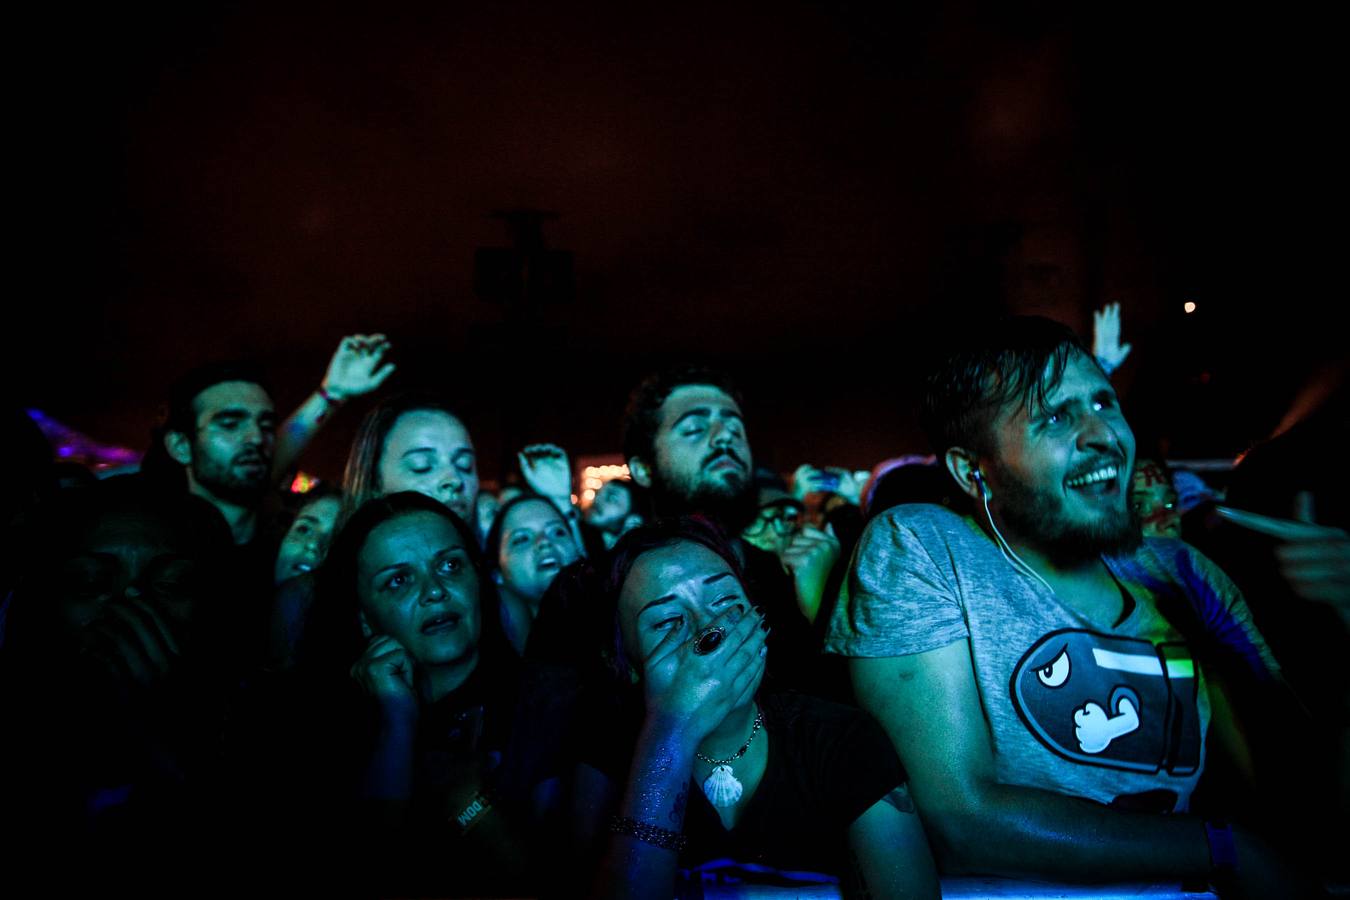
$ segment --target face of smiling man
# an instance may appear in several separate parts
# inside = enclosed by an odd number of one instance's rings
[[[1007,540],[1027,545],[1060,563],[1082,562],[1100,554],[1131,550],[1140,540],[1139,524],[1130,507],[1128,489],[1135,456],[1135,441],[1112,387],[1094,362],[1078,352],[1071,354],[1060,382],[1045,393],[1045,405],[1028,409],[1020,404],[1003,410],[992,422],[995,454],[985,467],[990,508],[1003,526]]]

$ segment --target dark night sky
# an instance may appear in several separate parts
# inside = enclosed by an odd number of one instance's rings
[[[617,418],[635,377],[661,362],[693,354],[733,370],[747,384],[756,453],[784,470],[804,460],[862,466],[921,445],[910,416],[914,361],[937,331],[1004,310],[1050,312],[1085,330],[1095,305],[1121,299],[1136,356],[1120,377],[1141,436],[1169,433],[1178,454],[1231,454],[1271,427],[1311,362],[1345,351],[1318,321],[1329,303],[1318,263],[1337,256],[1325,231],[1337,154],[1325,140],[1340,114],[1315,20],[1235,18],[1231,8],[1129,7],[1091,18],[1065,3],[683,5],[655,7],[508,3],[402,5],[388,11],[345,12],[318,5],[185,4],[188,8],[32,13],[22,87],[21,235],[14,260],[29,287],[11,292],[18,396],[102,440],[140,447],[169,378],[202,359],[247,355],[271,371],[283,408],[311,389],[343,332],[385,330],[397,344],[400,386],[437,385],[465,410],[492,476],[504,451],[528,440],[557,439],[579,454],[617,450]],[[576,254],[576,301],[514,315],[473,295],[473,250],[508,242],[495,208],[556,210],[544,233],[550,245]],[[347,410],[306,466],[333,475],[361,410]],[[1182,300],[1197,300],[1201,314],[1183,319]]]

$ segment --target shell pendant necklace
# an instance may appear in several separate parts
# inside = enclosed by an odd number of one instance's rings
[[[723,759],[714,759],[696,751],[697,759],[712,766],[712,771],[702,783],[702,789],[711,804],[717,808],[727,808],[733,806],[743,794],[743,784],[734,776],[731,764],[745,755],[763,724],[763,713],[757,710],[751,733],[745,743],[732,755]]]

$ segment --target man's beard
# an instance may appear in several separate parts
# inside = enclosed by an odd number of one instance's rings
[[[1010,529],[1033,540],[1037,549],[1057,565],[1071,565],[1094,559],[1101,555],[1116,555],[1130,552],[1138,548],[1142,541],[1141,524],[1137,515],[1128,503],[1123,503],[1117,514],[1084,522],[1075,522],[1068,519],[1063,498],[1037,491],[1023,483],[1007,470],[1000,467],[999,513]],[[1124,469],[1123,459],[1118,465]]]
[[[723,482],[710,484],[701,483],[691,489],[686,486],[669,484],[658,471],[653,471],[653,479],[650,490],[650,497],[653,510],[657,516],[664,517],[698,514],[708,517],[721,526],[729,535],[739,535],[756,517],[758,509],[757,495],[748,478],[737,486]]]
[[[193,469],[193,476],[196,482],[220,500],[243,507],[253,507],[259,503],[267,491],[270,474],[270,461],[260,455],[239,454],[228,465],[222,466],[203,458],[202,465]],[[236,467],[241,461],[256,459],[263,463],[259,475],[247,474],[246,470]]]

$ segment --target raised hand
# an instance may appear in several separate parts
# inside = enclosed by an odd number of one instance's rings
[[[837,476],[829,474],[825,469],[815,467],[808,464],[802,464],[794,471],[791,481],[793,498],[801,500],[811,493],[826,491],[833,491],[837,483]]]
[[[734,606],[724,611],[710,625],[725,628],[725,635],[715,648],[703,653],[696,650],[697,636],[683,629],[669,632],[649,653],[643,665],[643,680],[648,714],[684,726],[691,741],[700,740],[714,729],[732,709],[749,701],[761,679],[764,669],[766,631],[761,613]]]
[[[827,581],[832,568],[841,555],[841,545],[831,525],[824,530],[805,524],[792,538],[783,552],[781,560],[784,567],[792,577],[799,608],[809,621],[814,622],[822,601]]]
[[[517,454],[520,468],[527,485],[536,493],[565,505],[570,505],[571,491],[571,471],[568,456],[562,448],[554,444],[535,444],[526,447]]]
[[[862,490],[870,476],[870,472],[863,470],[855,472],[839,467],[815,467],[804,463],[794,471],[792,478],[792,493],[796,499],[801,500],[811,493],[822,492],[839,494],[855,505],[860,504]]]
[[[1093,313],[1093,353],[1108,375],[1120,367],[1128,356],[1132,349],[1132,344],[1120,344],[1121,326],[1120,303],[1111,303]]]
[[[379,388],[395,369],[394,363],[382,362],[391,345],[384,334],[354,335],[344,337],[331,359],[322,384],[322,389],[328,397],[337,402],[369,393]]]

